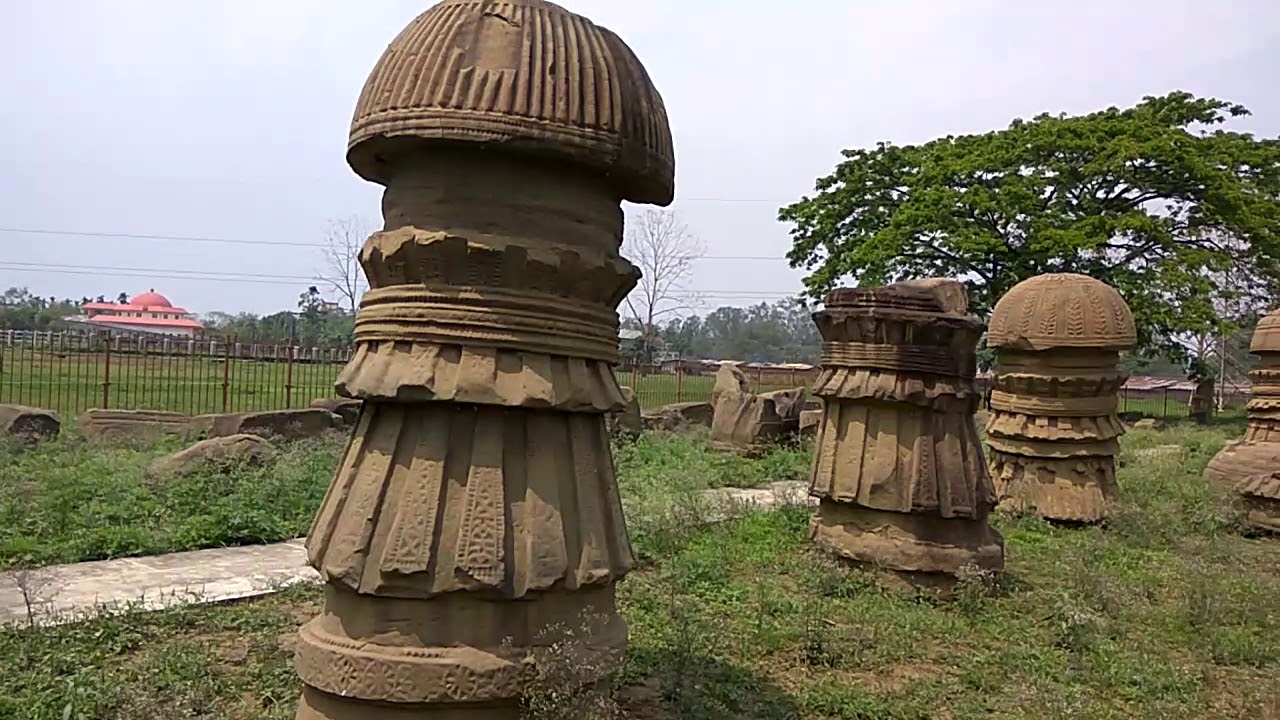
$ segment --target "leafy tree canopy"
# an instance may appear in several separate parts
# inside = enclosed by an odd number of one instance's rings
[[[77,301],[52,297],[47,298],[34,295],[25,287],[11,287],[0,294],[0,329],[23,330],[47,330],[57,326],[66,317],[79,314],[79,306],[84,302],[88,302],[88,298]]]
[[[986,134],[942,138],[915,147],[882,143],[871,149],[846,150],[834,172],[816,182],[816,193],[780,210],[780,220],[793,223],[790,264],[810,271],[804,283],[816,299],[848,277],[860,284],[878,284],[928,276],[950,276],[966,280],[974,312],[984,315],[1016,282],[1050,271],[1088,274],[1118,288],[1133,309],[1143,348],[1179,349],[1181,336],[1218,329],[1225,305],[1241,310],[1268,305],[1280,278],[1280,139],[1261,139],[1217,127],[1249,112],[1238,104],[1176,92],[1148,99],[1129,109],[1111,108],[1083,116],[1041,115]]]

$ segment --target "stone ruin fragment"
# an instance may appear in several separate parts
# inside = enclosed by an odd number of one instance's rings
[[[618,254],[623,235],[622,201],[669,205],[675,188],[672,140],[662,100],[636,57],[616,35],[547,1],[445,0],[420,15],[389,45],[365,84],[351,126],[347,161],[359,176],[383,186],[384,229],[370,236],[359,257],[370,284],[356,318],[357,351],[337,382],[339,395],[364,401],[354,432],[307,539],[308,558],[326,583],[324,611],[300,630],[296,666],[304,685],[299,720],[399,718],[517,718],[530,661],[552,645],[572,647],[583,685],[613,666],[625,652],[628,630],[615,609],[614,584],[633,567],[604,417],[626,407],[612,368],[618,360],[618,304],[636,284],[640,272]]]
[[[824,400],[809,491],[821,501],[811,528],[815,543],[846,559],[891,570],[915,584],[947,586],[965,569],[994,572],[1003,568],[1003,539],[987,522],[995,499],[973,417],[981,396],[975,387],[976,349],[983,325],[968,314],[967,296],[960,282],[931,278],[876,288],[835,290],[826,297],[826,307],[813,316],[823,340],[821,370],[812,391]]]
[[[753,455],[764,451],[767,447],[798,435],[804,400],[804,387],[758,394],[751,393],[749,380],[737,366],[724,363],[717,372],[712,393],[712,415],[709,444],[713,450]]]
[[[987,345],[996,352],[995,381],[987,430],[991,470],[1003,510],[1032,513],[1055,522],[1090,523],[1102,520],[1117,492],[1115,461],[1124,427],[1117,414],[1118,394],[1127,377],[1119,368],[1119,353],[1137,345],[1134,321],[1129,307],[1115,289],[1093,278],[1077,274],[1045,274],[1018,283],[996,303],[987,332]]]
[[[1240,495],[1244,502],[1248,523],[1258,530],[1280,533],[1280,445],[1280,309],[1263,317],[1256,326],[1249,350],[1259,358],[1249,375],[1252,387],[1252,396],[1247,406],[1247,428],[1243,440],[1229,443],[1209,462],[1204,472],[1204,478]]]
[[[12,438],[21,444],[32,445],[55,440],[61,432],[61,420],[58,414],[51,410],[12,404],[0,404],[0,438]]]

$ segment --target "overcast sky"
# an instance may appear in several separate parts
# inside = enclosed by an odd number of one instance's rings
[[[289,310],[322,264],[319,244],[329,218],[358,215],[376,223],[381,189],[356,177],[343,160],[348,123],[365,76],[396,32],[430,4],[421,0],[9,0],[0,4],[0,286],[24,285],[40,295],[80,297],[155,289],[196,312]],[[709,307],[772,300],[799,291],[799,274],[786,267],[787,227],[776,221],[777,208],[810,191],[814,180],[834,167],[840,150],[887,140],[909,144],[948,134],[986,131],[1044,111],[1081,113],[1179,89],[1244,103],[1256,116],[1236,126],[1263,135],[1280,136],[1280,5],[1269,0],[1082,0],[1050,2],[1023,0],[789,0],[567,0],[562,4],[615,31],[637,52],[664,97],[674,131],[677,159],[677,211],[708,248],[693,280]],[[240,243],[12,232],[18,230],[220,238]]]

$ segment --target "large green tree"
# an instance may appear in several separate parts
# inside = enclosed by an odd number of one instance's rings
[[[1177,348],[1185,335],[1220,329],[1223,304],[1242,308],[1269,305],[1280,275],[1280,141],[1223,129],[1222,124],[1249,113],[1240,105],[1176,92],[1123,109],[1112,108],[1082,116],[1042,115],[984,135],[950,136],[912,147],[882,143],[871,149],[847,150],[833,173],[816,182],[816,193],[780,210],[780,220],[793,223],[790,265],[810,271],[804,282],[815,299],[839,283],[877,284],[927,276],[950,276],[966,280],[975,312],[983,315],[1016,282],[1046,272],[1079,272],[1115,285],[1133,309],[1144,348]]]

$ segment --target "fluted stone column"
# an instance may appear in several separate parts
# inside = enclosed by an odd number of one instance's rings
[[[1217,483],[1241,496],[1245,505],[1247,521],[1258,530],[1280,533],[1280,310],[1267,314],[1259,321],[1251,341],[1250,350],[1259,359],[1249,374],[1252,387],[1252,396],[1247,406],[1247,427],[1243,440],[1227,444],[1208,464],[1204,472],[1205,480]]]
[[[824,400],[809,491],[821,501],[811,529],[815,542],[843,558],[893,571],[916,584],[947,586],[965,567],[993,572],[1003,568],[1003,540],[987,521],[995,499],[973,417],[981,397],[975,386],[976,347],[983,325],[969,314],[964,286],[954,280],[934,279],[900,283],[881,288],[836,290],[827,296],[825,308],[813,316],[824,341],[821,369],[812,391]]]
[[[1119,368],[1119,352],[1134,348],[1137,338],[1132,313],[1117,290],[1091,277],[1075,274],[1046,274],[1018,283],[996,303],[987,333],[987,345],[996,351],[995,385],[987,431],[992,473],[1003,509],[1033,513],[1054,521],[1085,523],[1103,520],[1109,503],[1116,496],[1115,457],[1124,428],[1117,414],[1118,394],[1127,376]]]
[[[605,425],[605,414],[626,407],[611,367],[617,362],[618,304],[635,285],[640,272],[619,256],[623,225],[621,200],[666,204],[673,198],[673,149],[662,101],[638,61],[615,35],[548,2],[446,0],[417,17],[388,48],[366,83],[353,120],[348,161],[360,176],[383,185],[384,228],[367,241],[359,258],[371,285],[356,318],[357,353],[338,379],[338,394],[365,401],[354,434],[307,538],[308,558],[326,582],[324,611],[301,630],[296,666],[304,684],[298,720],[515,718],[528,664],[539,649],[575,634],[586,684],[625,653],[627,630],[614,605],[614,584],[633,566]]]

